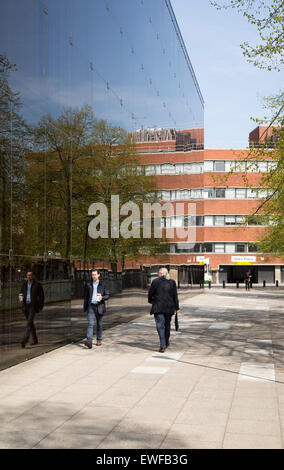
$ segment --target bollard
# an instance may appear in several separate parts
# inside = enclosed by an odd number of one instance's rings
[[[266,282],[267,281],[263,280],[263,287],[266,287]]]
[[[209,289],[211,289],[211,281],[209,281],[208,284]]]
[[[236,287],[239,288],[239,281],[236,282]]]
[[[223,279],[223,288],[225,288],[225,281]]]
[[[279,282],[280,281],[276,280],[276,287],[279,287]]]

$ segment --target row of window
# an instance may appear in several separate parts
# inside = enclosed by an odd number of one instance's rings
[[[158,192],[158,197],[163,201],[191,200],[192,199],[210,199],[214,198],[233,199],[257,199],[266,198],[268,194],[268,190],[261,188],[258,189],[254,188],[205,188],[204,189],[164,190]]]
[[[226,254],[241,253],[257,253],[258,249],[257,245],[248,243],[234,242],[227,242],[221,243],[217,242],[215,243],[174,243],[170,245],[170,252],[173,253],[222,253]]]
[[[235,226],[243,223],[246,221],[247,226],[265,225],[264,221],[260,216],[256,215],[242,216],[244,215],[206,215],[202,216],[180,215],[179,216],[167,217],[161,217],[161,227],[166,228],[174,228],[194,226]]]
[[[277,166],[277,162],[265,161],[246,162],[230,161],[209,161],[189,163],[180,163],[172,164],[168,163],[162,164],[156,164],[141,166],[139,167],[142,174],[149,175],[175,175],[196,174],[200,174],[206,172],[231,172],[229,171],[238,172],[268,172]]]

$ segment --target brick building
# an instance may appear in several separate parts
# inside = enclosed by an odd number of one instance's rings
[[[161,226],[175,229],[175,235],[170,240],[170,251],[166,256],[146,257],[136,262],[155,270],[159,264],[166,264],[172,269],[177,269],[180,283],[191,282],[197,267],[204,265],[204,260],[208,260],[209,279],[218,284],[224,281],[230,283],[238,281],[243,282],[247,271],[251,270],[254,283],[276,283],[284,283],[284,261],[278,258],[257,252],[256,242],[265,229],[256,216],[250,218],[245,225],[240,225],[244,220],[244,216],[252,214],[257,207],[260,199],[266,195],[266,190],[260,187],[261,176],[276,164],[271,159],[250,163],[245,162],[249,150],[217,150],[202,149],[203,130],[172,131],[166,134],[163,130],[151,130],[145,131],[137,131],[137,147],[145,174],[156,175],[161,200],[171,202],[175,208],[178,203],[184,202],[185,213],[174,217],[163,217]],[[195,206],[195,241],[182,241],[176,234],[176,228],[190,226],[186,202]],[[257,128],[250,134],[250,138],[261,134],[261,130]],[[247,179],[248,185],[244,182],[244,175]],[[200,279],[197,275],[196,282]]]

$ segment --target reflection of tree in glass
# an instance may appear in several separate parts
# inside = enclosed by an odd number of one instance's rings
[[[19,94],[13,91],[9,85],[9,77],[12,71],[16,71],[16,67],[10,63],[6,56],[0,54],[0,253],[8,253],[9,249],[21,252],[21,240],[23,229],[21,222],[23,214],[23,207],[24,192],[23,194],[25,160],[24,156],[28,146],[28,129],[20,113],[21,106]]]
[[[38,225],[37,233],[42,233],[40,240],[46,240],[46,250],[52,254],[57,253],[65,257],[84,257],[86,218],[90,204],[102,201],[109,209],[110,214],[111,194],[119,194],[121,204],[130,200],[141,206],[143,201],[151,200],[151,193],[156,187],[153,179],[139,173],[139,161],[133,144],[126,131],[118,127],[112,126],[105,121],[96,120],[90,107],[86,106],[80,109],[68,108],[64,109],[59,117],[55,119],[49,115],[43,116],[33,129],[34,143],[33,153],[28,157],[29,170],[27,176],[30,198],[28,204],[34,214],[32,218]],[[145,244],[144,240],[133,239],[126,240],[119,238],[114,240],[110,238],[104,240],[88,241],[88,256],[105,258],[112,261],[115,269],[118,259],[126,255],[138,255],[139,251]],[[45,213],[45,220],[42,219],[41,213]],[[148,241],[149,248],[153,242]]]

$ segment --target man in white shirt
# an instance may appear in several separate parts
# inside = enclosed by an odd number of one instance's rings
[[[92,277],[92,281],[86,284],[85,288],[84,301],[84,305],[83,309],[85,313],[86,311],[88,316],[87,339],[83,342],[88,348],[92,348],[93,334],[95,318],[96,318],[97,328],[96,332],[97,336],[97,341],[96,345],[101,347],[102,341],[102,331],[103,315],[106,310],[105,306],[105,302],[109,297],[109,292],[106,286],[100,279],[100,273],[97,269],[93,269],[91,273]]]

